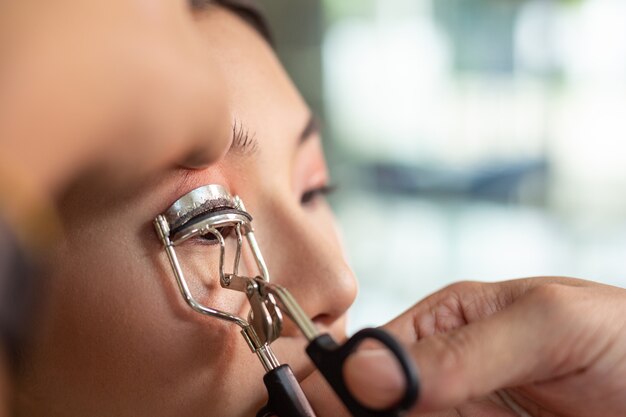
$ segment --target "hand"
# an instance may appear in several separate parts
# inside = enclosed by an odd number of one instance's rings
[[[111,178],[118,181],[135,180],[157,168],[180,161],[191,155],[191,165],[199,166],[215,160],[224,152],[229,138],[230,122],[224,103],[220,74],[203,46],[187,1],[157,0],[111,0],[100,2],[77,0],[62,0],[51,2],[22,0],[2,3],[0,7],[0,102],[0,149],[5,169],[9,164],[40,183],[41,191],[55,193],[84,170],[102,169]]]
[[[406,344],[420,371],[421,399],[413,415],[426,411],[440,410],[444,415],[483,416],[622,416],[626,413],[626,290],[582,280],[562,278],[533,278],[496,283],[458,283],[433,294],[384,327]],[[372,398],[372,392],[368,392],[368,384],[376,366],[366,354],[353,357],[346,370],[348,381],[360,398]],[[376,400],[380,406],[393,397],[394,392]],[[379,372],[380,378],[393,382],[394,376]]]

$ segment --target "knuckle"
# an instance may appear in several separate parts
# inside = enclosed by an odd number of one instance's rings
[[[550,316],[555,316],[559,317],[563,315],[569,316],[572,308],[572,304],[570,301],[570,292],[573,288],[557,283],[549,283],[547,284],[538,286],[529,292],[529,296],[533,303],[541,307],[541,310],[550,314]]]
[[[494,291],[492,284],[474,281],[463,281],[451,285],[447,291],[448,296],[447,300],[450,306],[454,303],[459,314],[461,314],[465,322],[468,323],[488,316],[501,309],[503,303],[498,299],[501,297],[493,297]]]
[[[563,286],[560,284],[552,283],[549,283],[538,286],[531,291],[531,295],[539,301],[549,304],[554,304],[559,302],[563,295]]]

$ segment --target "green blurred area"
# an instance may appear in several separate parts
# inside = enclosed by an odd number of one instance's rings
[[[488,280],[543,274],[580,276],[626,286],[626,200],[621,197],[626,187],[626,4],[623,0],[303,0],[260,0],[275,33],[277,53],[314,112],[321,116],[330,169],[340,191],[331,199],[345,232],[347,249],[362,284],[362,294],[355,307],[356,325],[375,324],[409,306],[414,300],[458,278]]]

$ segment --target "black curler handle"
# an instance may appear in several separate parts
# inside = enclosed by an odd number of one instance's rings
[[[256,417],[316,417],[310,405],[292,371],[288,365],[284,364],[266,373],[263,379],[268,393],[268,403],[258,412]]]

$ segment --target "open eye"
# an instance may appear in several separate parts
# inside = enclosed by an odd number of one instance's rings
[[[301,205],[308,205],[314,202],[318,197],[322,197],[330,194],[335,191],[337,187],[334,185],[326,185],[319,187],[308,190],[303,193],[301,197]]]
[[[224,227],[217,228],[217,230],[222,236],[225,240],[234,233],[234,226],[226,226]],[[217,244],[219,241],[217,237],[212,233],[207,233],[199,236],[199,238],[203,241],[207,243],[213,244]]]

